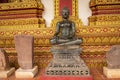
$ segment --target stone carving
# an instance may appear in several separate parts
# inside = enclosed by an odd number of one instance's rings
[[[89,76],[90,74],[89,70],[85,63],[84,62],[80,57],[80,53],[82,50],[80,47],[81,42],[82,44],[82,38],[76,38],[75,33],[75,26],[74,22],[73,22],[68,19],[69,17],[69,10],[66,8],[65,7],[62,11],[62,14],[63,20],[57,23],[56,27],[56,31],[52,39],[50,39],[50,42],[52,45],[51,51],[53,55],[53,59],[49,64],[46,70],[46,75],[68,75],[72,76],[72,75],[76,76],[74,75],[83,76]]]
[[[1,48],[0,49],[0,70],[6,70],[10,68],[9,65],[9,61],[8,56],[5,50]]]
[[[78,44],[78,45],[82,43],[82,39],[77,39],[75,36],[75,26],[74,22],[70,21],[69,18],[69,9],[68,8],[64,8],[62,11],[62,16],[63,20],[57,23],[56,27],[56,31],[53,37],[50,41],[51,45],[52,44],[67,45]]]
[[[15,69],[14,67],[10,67],[9,65],[9,61],[8,56],[5,50],[1,48],[0,49],[0,80],[2,78],[6,78],[12,74],[14,73]]]
[[[120,45],[114,45],[106,54],[106,58],[108,66],[108,68],[116,69],[120,69]]]
[[[18,62],[21,68],[24,69],[32,69],[33,67],[33,43],[34,39],[33,36],[27,35],[18,35],[16,36],[15,37],[15,46],[18,56]]]

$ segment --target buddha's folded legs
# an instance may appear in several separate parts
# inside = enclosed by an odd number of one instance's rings
[[[57,44],[60,45],[79,45],[83,42],[82,41],[81,39],[77,39],[77,40],[65,42],[66,43]]]

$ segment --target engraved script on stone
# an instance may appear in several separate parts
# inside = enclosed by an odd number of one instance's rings
[[[15,46],[18,56],[18,62],[21,68],[24,69],[32,69],[33,67],[33,43],[34,39],[33,36],[27,35],[19,35],[15,36],[14,40],[15,38]]]
[[[9,69],[9,61],[8,56],[4,49],[0,48],[0,70],[5,70]]]
[[[112,48],[106,53],[106,57],[108,68],[116,69],[120,69],[120,45],[116,45],[112,46]]]

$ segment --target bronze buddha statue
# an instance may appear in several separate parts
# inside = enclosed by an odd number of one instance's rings
[[[75,28],[75,23],[69,20],[69,9],[65,7],[66,8],[63,8],[62,12],[62,16],[63,20],[57,23],[56,26],[56,31],[53,37],[50,41],[51,44],[55,45],[56,44],[60,45],[64,45],[67,44],[65,45],[72,44],[81,44],[82,43],[82,39],[77,39],[75,36],[75,31],[76,33]]]

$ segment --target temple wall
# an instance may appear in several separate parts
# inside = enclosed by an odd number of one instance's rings
[[[45,26],[44,20],[44,16],[43,18],[42,14],[46,8],[39,2],[34,1],[30,2],[26,2],[10,3],[0,4],[0,47],[5,49],[9,56],[10,61],[12,66],[18,67],[17,60],[17,56],[14,43],[14,36],[18,34],[20,34],[33,35],[35,39],[34,40],[34,52],[35,56],[34,63],[40,67],[46,67],[52,57],[52,55],[50,51],[51,46],[49,42],[49,39],[54,35],[55,29],[55,24],[52,26],[51,27]],[[86,27],[82,25],[80,25],[81,23],[81,21],[77,19],[75,15],[73,15],[71,19],[74,19],[74,23],[75,21],[77,23],[76,32],[77,37],[81,37],[83,38],[83,42],[81,46],[83,49],[83,53],[82,51],[81,56],[85,61],[89,67],[102,67],[106,65],[105,57],[105,53],[110,49],[112,45],[120,44],[120,18],[119,20],[120,12],[120,4],[118,0],[112,0],[112,2],[105,2],[109,0],[91,0],[91,4],[90,7],[92,11],[92,16],[90,16],[88,21],[90,25]],[[83,11],[85,15],[89,14],[84,12],[89,11],[90,11],[89,8],[83,9],[85,8],[78,8]],[[55,21],[58,22],[56,21],[60,18],[55,18],[54,22]],[[74,2],[74,9],[76,9],[75,5],[77,5]],[[81,18],[83,16],[82,12],[81,14]],[[77,10],[74,10],[74,14],[76,11]],[[59,10],[56,10],[56,14],[57,12]],[[50,11],[46,12],[44,13],[50,13],[48,12]],[[51,16],[51,21],[53,17]],[[86,19],[85,17],[89,17],[88,16],[83,17]],[[74,0],[72,1],[76,1],[78,0]],[[53,14],[52,12],[49,14]],[[81,1],[84,3],[86,2]],[[44,3],[44,1],[41,2]],[[89,15],[91,15],[90,12]],[[82,2],[81,5],[82,7]],[[57,1],[59,0],[55,0]],[[88,0],[84,0],[86,1]]]

